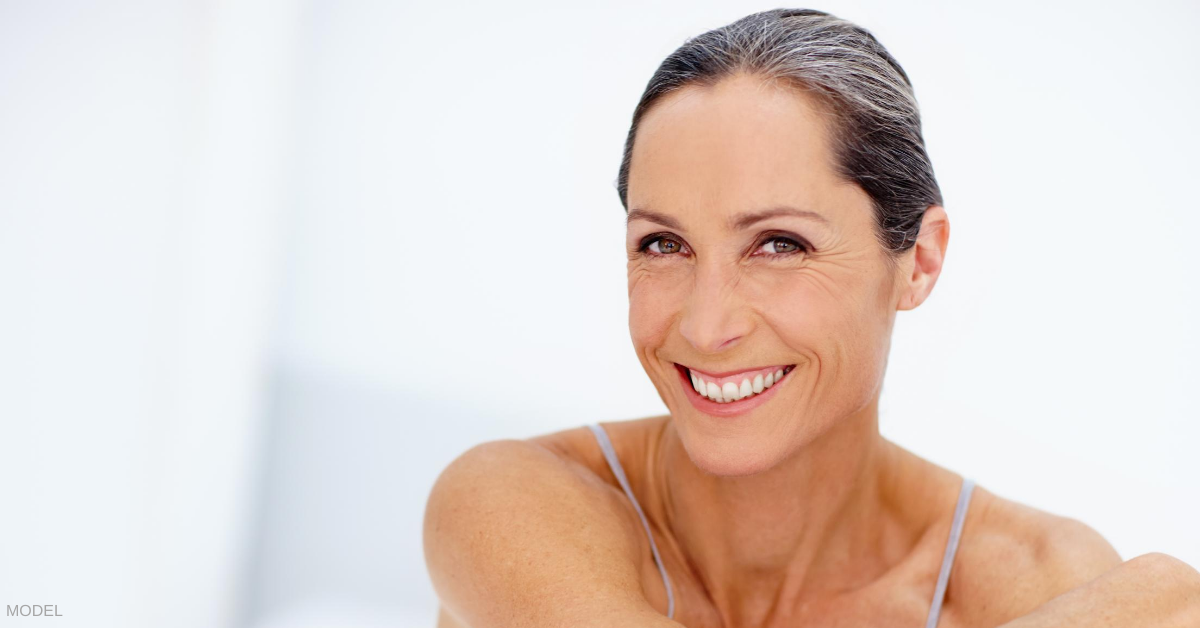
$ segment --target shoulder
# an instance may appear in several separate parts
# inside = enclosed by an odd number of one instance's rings
[[[639,561],[641,553],[640,523],[631,515],[623,495],[581,462],[556,450],[560,446],[573,446],[580,433],[572,429],[572,438],[561,442],[543,439],[490,441],[473,447],[451,462],[437,479],[426,503],[423,540],[429,576],[446,612],[472,625],[491,625],[501,618],[512,621],[515,608],[530,622],[571,623],[583,618],[649,610],[649,606],[630,593],[642,591]],[[560,604],[563,599],[575,601],[570,605]]]
[[[499,621],[535,624],[581,624],[581,618],[620,618],[654,616],[654,610],[642,596],[644,532],[623,493],[595,471],[596,462],[606,463],[587,426],[526,440],[506,439],[479,444],[459,456],[440,474],[426,502],[424,536],[426,566],[445,613],[470,626],[491,626]]]
[[[638,461],[644,460],[646,452],[654,448],[669,420],[669,415],[648,418],[601,423],[601,427],[609,439],[630,481],[636,485],[643,473]],[[615,488],[617,483],[591,429],[587,425],[531,438],[529,442],[542,446],[565,461],[591,473]]]
[[[1054,514],[1006,499],[978,486],[974,490],[946,593],[945,605],[960,619],[955,624],[976,625],[996,625],[1026,614],[1048,601],[1109,571],[1122,563],[1120,555],[1098,531],[1079,520]]]
[[[624,512],[621,495],[616,494],[584,464],[535,439],[524,440],[507,439],[486,442],[475,446],[458,456],[439,475],[427,499],[425,520],[426,546],[458,531],[456,527],[470,527],[487,518],[498,517],[510,522],[523,520],[532,522],[568,515],[563,508],[583,511],[574,514],[586,515],[605,514],[620,515]]]

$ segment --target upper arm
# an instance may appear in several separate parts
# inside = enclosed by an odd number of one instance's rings
[[[1043,566],[1042,572],[1046,585],[1047,600],[1104,574],[1123,562],[1118,552],[1100,533],[1077,519],[1055,516],[1037,545],[1038,562]]]
[[[477,445],[452,462],[438,478],[427,502],[424,526],[425,557],[431,579],[444,608],[460,622],[474,628],[505,626],[615,625],[611,622],[645,617],[644,626],[664,619],[644,599],[637,565],[640,552],[636,525],[612,491],[595,476],[589,476],[543,447],[526,441],[506,440]]]
[[[1019,506],[1012,512],[993,516],[992,525],[976,531],[979,537],[963,557],[957,587],[958,607],[971,624],[994,626],[1027,614],[1052,599],[1101,576],[1121,564],[1122,560],[1111,544],[1094,529],[1080,521]]]

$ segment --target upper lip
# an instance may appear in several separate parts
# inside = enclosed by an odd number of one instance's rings
[[[764,370],[773,367],[779,369],[785,368],[793,365],[789,364],[767,365],[756,367],[750,367],[720,372],[711,372],[681,364],[675,363],[679,366],[701,375],[706,375],[713,378],[722,378],[752,371]]]

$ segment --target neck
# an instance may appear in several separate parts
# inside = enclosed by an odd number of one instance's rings
[[[877,403],[871,403],[855,414],[843,418],[816,439],[766,471],[748,476],[728,477],[708,474],[691,462],[672,423],[666,427],[659,452],[659,485],[664,487],[665,515],[684,555],[728,625],[763,625],[773,618],[787,617],[804,602],[859,587],[871,582],[899,559],[884,541],[890,472],[896,461],[893,446],[878,433]]]

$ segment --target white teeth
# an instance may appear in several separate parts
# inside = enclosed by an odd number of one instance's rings
[[[760,393],[774,385],[790,368],[785,369],[778,369],[765,375],[757,374],[753,379],[744,378],[740,385],[733,382],[728,382],[723,385],[719,386],[714,382],[708,381],[689,370],[689,376],[697,393],[718,403],[727,403],[747,398]]]

